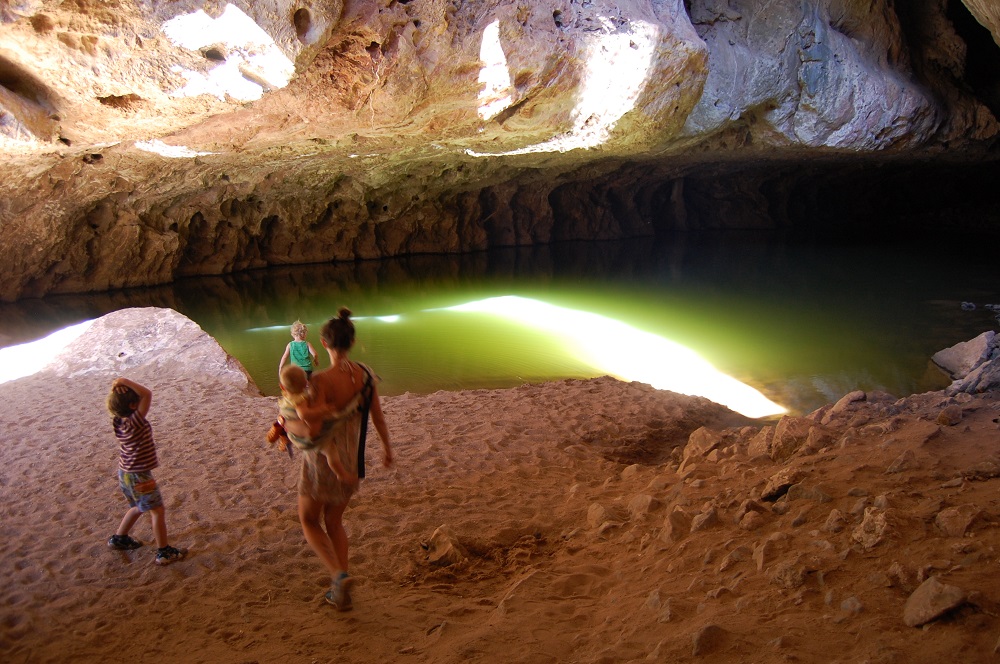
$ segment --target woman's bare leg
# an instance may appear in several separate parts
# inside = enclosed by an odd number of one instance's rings
[[[337,576],[339,572],[346,568],[341,563],[338,552],[331,538],[321,525],[324,505],[307,495],[300,494],[298,500],[298,507],[300,522],[307,542],[333,577]],[[328,511],[336,508],[328,507]],[[344,508],[340,508],[341,516]]]
[[[348,568],[348,552],[349,546],[347,534],[342,521],[343,515],[347,506],[346,503],[341,505],[330,505],[326,506],[325,517],[326,532],[338,559],[341,565],[340,570],[347,572]]]

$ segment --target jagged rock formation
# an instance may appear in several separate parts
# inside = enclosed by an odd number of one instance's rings
[[[18,0],[0,7],[0,143],[8,156],[0,180],[0,247],[7,258],[0,299],[163,283],[182,275],[222,273],[271,265],[467,250],[568,239],[640,236],[672,229],[795,226],[805,217],[818,227],[894,214],[915,228],[940,223],[933,207],[913,202],[908,187],[962,186],[950,208],[985,206],[1000,99],[995,65],[997,10],[983,0],[909,2],[714,0],[561,0],[549,6],[531,2],[276,0],[184,0],[170,3]],[[947,162],[946,172],[929,170],[928,164]]]

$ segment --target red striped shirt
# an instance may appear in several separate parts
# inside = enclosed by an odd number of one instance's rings
[[[119,468],[126,472],[144,472],[152,470],[158,466],[158,461],[150,424],[137,410],[127,417],[113,417],[113,425],[116,437],[120,443],[120,453]]]

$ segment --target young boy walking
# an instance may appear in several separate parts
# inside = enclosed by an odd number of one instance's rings
[[[317,352],[307,340],[308,330],[307,326],[297,319],[289,329],[293,340],[287,344],[279,363],[278,375],[290,360],[293,365],[301,367],[306,374],[307,379],[311,377],[312,372],[318,365],[319,360]]]
[[[146,418],[151,402],[152,394],[149,389],[126,378],[116,378],[107,399],[107,408],[111,416],[115,435],[120,444],[120,453],[118,475],[120,487],[130,506],[123,518],[116,533],[109,538],[108,547],[120,550],[134,550],[143,544],[129,536],[130,530],[143,513],[150,512],[154,536],[158,548],[155,557],[155,564],[166,565],[184,558],[188,550],[169,546],[163,500],[151,471],[159,465],[150,425]]]

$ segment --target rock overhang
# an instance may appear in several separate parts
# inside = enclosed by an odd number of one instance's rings
[[[937,26],[943,18],[929,6],[902,16],[882,4],[854,3],[835,13],[829,3],[739,3],[617,2],[498,3],[394,2],[182,2],[163,7],[141,3],[37,2],[19,2],[0,28],[0,75],[8,172],[3,184],[4,250],[12,258],[1,298],[159,283],[187,274],[213,274],[268,265],[474,249],[575,237],[610,237],[649,233],[678,221],[600,219],[612,205],[599,192],[621,188],[623,173],[641,174],[637,189],[677,191],[676,181],[695,173],[706,177],[739,163],[909,155],[988,144],[997,122],[983,103],[925,71],[958,39],[945,31],[929,44],[910,45],[912,25]],[[237,13],[258,26],[271,45],[235,46],[204,26],[199,40],[170,39],[180,22],[191,16],[217,21]],[[242,85],[259,88],[259,100],[209,87],[209,74],[234,64]],[[286,86],[251,59],[273,47],[293,69]],[[593,210],[552,208],[566,190],[594,192]],[[495,86],[482,78],[487,67],[506,69],[509,82]],[[203,93],[188,98],[176,92],[198,79]]]

